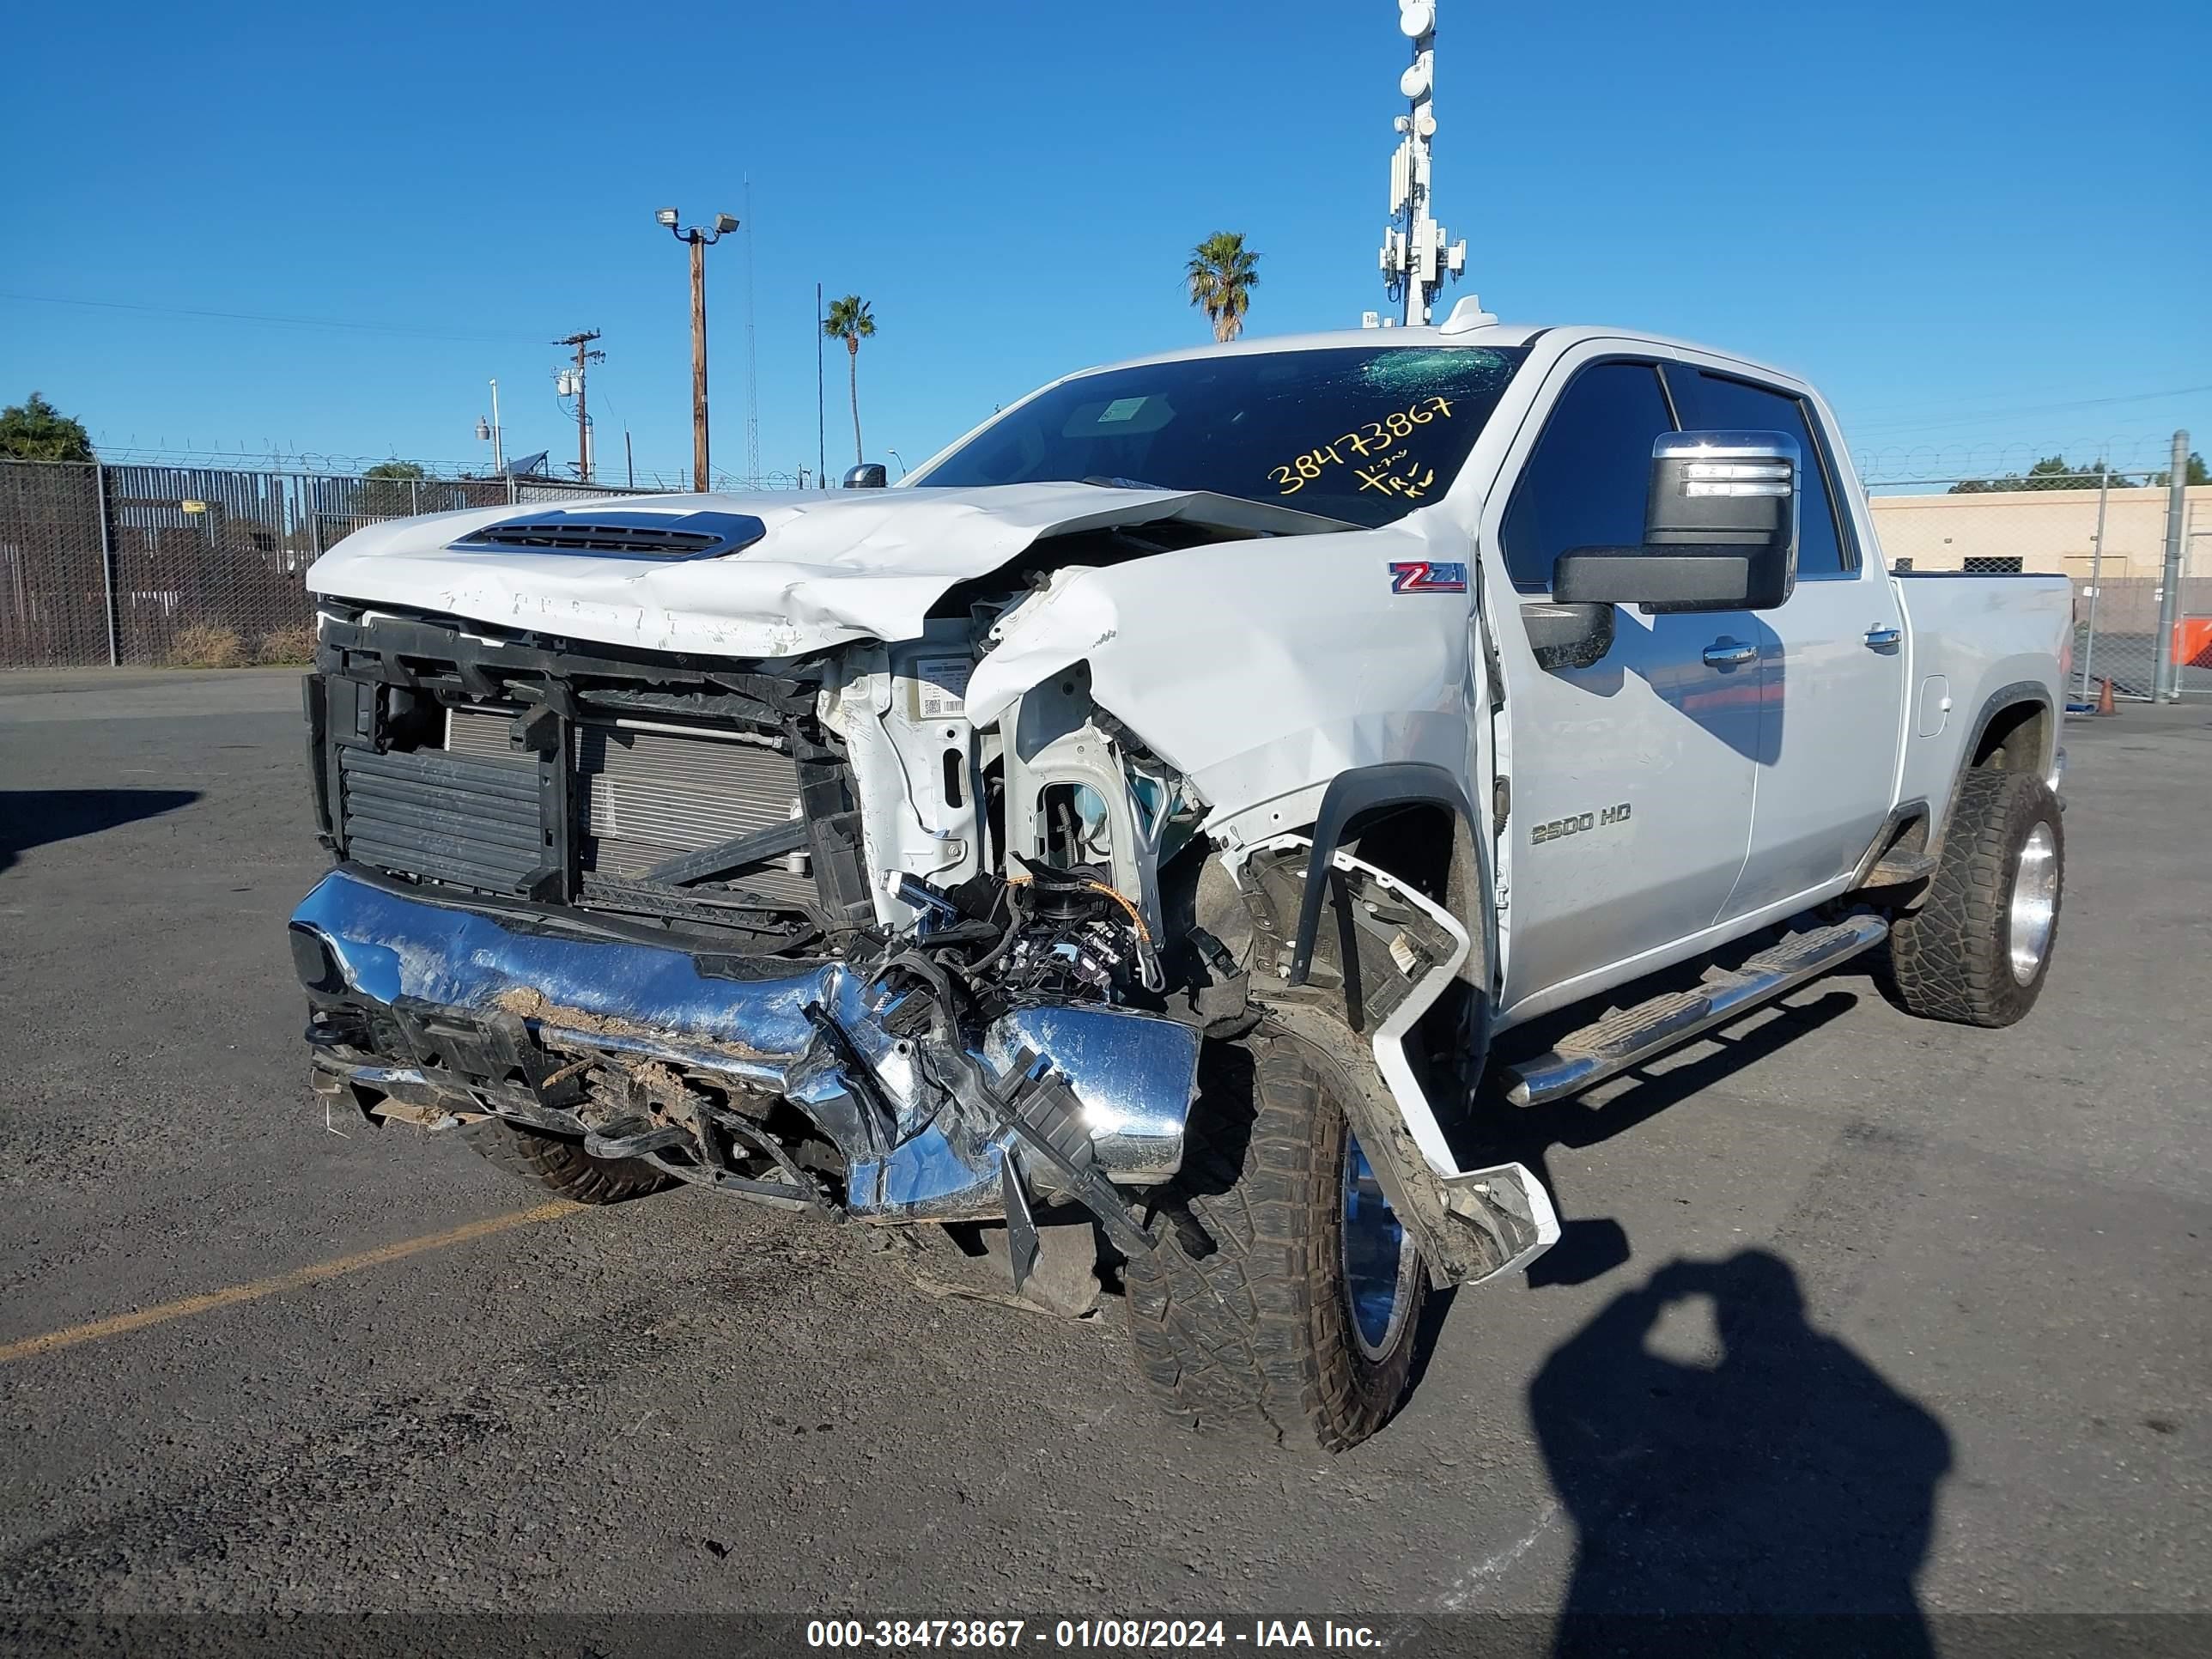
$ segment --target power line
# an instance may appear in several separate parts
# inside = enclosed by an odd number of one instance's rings
[[[2013,395],[2056,398],[2074,389],[2062,384],[2017,389],[2010,394],[1986,391],[1960,391],[1936,397],[1913,398],[1899,402],[1869,404],[1857,408],[1861,417],[1886,420],[1922,414],[1939,416],[1957,412],[1962,407],[1970,408],[1988,403],[2000,395]]]
[[[2032,405],[2019,405],[1970,414],[1919,421],[1900,419],[1845,422],[1847,431],[1919,431],[1950,428],[2025,415],[2037,415],[2156,400],[2212,392],[2212,386],[2201,385],[2164,391]]]
[[[17,302],[55,305],[366,333],[482,343],[518,343],[534,341],[533,336],[429,330],[401,325],[334,319],[317,319],[125,302],[109,301],[1,292],[0,299]]]

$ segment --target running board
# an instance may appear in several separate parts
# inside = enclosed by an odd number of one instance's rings
[[[1813,931],[1794,933],[1749,958],[1738,969],[1711,977],[1694,989],[1664,994],[1632,1007],[1617,1010],[1564,1038],[1553,1051],[1524,1063],[1504,1068],[1512,1103],[1529,1107],[1566,1097],[1677,1046],[1710,1028],[1750,1011],[1881,942],[1889,932],[1886,920],[1862,915]]]

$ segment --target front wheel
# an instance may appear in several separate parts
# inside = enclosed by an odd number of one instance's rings
[[[1906,1009],[1924,1018],[1986,1026],[2006,1026],[2023,1018],[2041,994],[2057,935],[2064,872],[2063,819],[2057,797],[2040,778],[2024,773],[1975,769],[1962,777],[1930,888],[1920,908],[1894,923],[1889,942],[1893,980]]]
[[[1389,1419],[1407,1389],[1427,1285],[1425,1267],[1382,1192],[1323,1066],[1292,1041],[1273,1036],[1209,1047],[1206,1084],[1194,1109],[1183,1171],[1158,1198],[1167,1216],[1158,1248],[1130,1261],[1125,1273],[1133,1341],[1141,1370],[1169,1409],[1203,1429],[1254,1430],[1279,1440],[1310,1436],[1328,1450],[1343,1450],[1370,1437]]]

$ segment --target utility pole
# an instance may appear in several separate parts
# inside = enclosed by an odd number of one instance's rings
[[[1445,228],[1433,218],[1432,141],[1437,124],[1433,106],[1437,9],[1435,0],[1398,0],[1401,33],[1411,41],[1412,60],[1398,81],[1401,92],[1409,100],[1409,112],[1393,120],[1401,141],[1391,159],[1390,210],[1392,217],[1379,258],[1388,295],[1402,302],[1402,325],[1414,327],[1431,321],[1431,304],[1446,281],[1462,275],[1465,261],[1465,242],[1449,243]]]
[[[503,440],[499,403],[498,382],[495,378],[489,380],[492,414],[490,426],[495,473],[503,473],[505,470]]]
[[[750,173],[744,178],[746,373],[746,478],[748,489],[760,488],[760,469],[753,245],[756,228],[750,203]]]
[[[2176,632],[2179,619],[2185,538],[2187,460],[2190,441],[2186,430],[2177,430],[2173,435],[2171,456],[2158,646],[2159,684],[2154,691],[2168,702],[2178,702],[2181,696],[2182,665],[2176,651]]]
[[[704,249],[740,226],[738,217],[723,213],[713,215],[710,228],[680,226],[680,210],[672,207],[658,210],[654,217],[679,240],[688,244],[690,252],[693,384],[694,490],[704,492],[711,488],[709,455]]]
[[[822,486],[826,477],[826,449],[823,398],[823,286],[817,282],[817,327],[815,332],[817,362],[817,466],[816,471],[817,486]]]
[[[577,471],[580,480],[588,483],[592,477],[592,461],[586,384],[588,363],[605,361],[605,352],[587,349],[591,342],[601,337],[599,331],[594,330],[566,336],[553,343],[573,348],[575,355],[573,382],[577,399],[578,454]]]

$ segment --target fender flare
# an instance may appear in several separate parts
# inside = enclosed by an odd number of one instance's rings
[[[1928,852],[1939,854],[1951,827],[1952,805],[1966,774],[1973,769],[1972,757],[1993,721],[2005,709],[2029,702],[2042,708],[2050,735],[2047,750],[2037,757],[2036,775],[2046,775],[2063,737],[2063,718],[2058,713],[2049,688],[2039,681],[2022,680],[2000,687],[1984,698],[1960,750],[1940,819],[1928,843]]]
[[[1308,982],[1328,888],[1328,872],[1346,830],[1358,817],[1385,805],[1428,805],[1448,808],[1466,826],[1477,867],[1477,892],[1470,896],[1480,918],[1486,973],[1494,975],[1497,965],[1496,914],[1489,848],[1475,812],[1458,780],[1442,766],[1425,762],[1391,762],[1347,769],[1329,782],[1317,810],[1287,984],[1296,988]]]
[[[2023,703],[2038,703],[2050,717],[2050,747],[2054,750],[2060,740],[2059,723],[2050,688],[2039,681],[2024,680],[1999,688],[1984,699],[1961,750],[1960,774],[1971,768],[1971,757],[1996,717],[2005,709]],[[2048,750],[2038,757],[2037,772],[2047,771],[2051,755]]]

